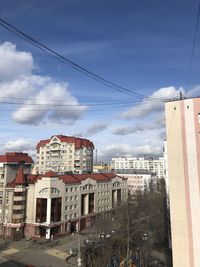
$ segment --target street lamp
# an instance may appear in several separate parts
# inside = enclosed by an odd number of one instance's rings
[[[80,267],[82,265],[81,262],[81,258],[80,243],[80,231],[81,215],[81,194],[80,190],[81,188],[79,185],[79,210],[78,214],[79,213],[78,228],[78,260],[77,258],[78,267]]]

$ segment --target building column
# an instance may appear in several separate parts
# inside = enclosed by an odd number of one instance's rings
[[[83,215],[87,215],[89,212],[89,194],[85,194],[84,197],[83,202],[84,208]]]
[[[46,223],[49,224],[51,223],[51,198],[47,198],[47,212],[46,219]],[[50,239],[50,228],[47,228],[46,231],[46,239]]]
[[[51,198],[47,198],[47,212],[46,219],[46,223],[49,224],[51,223]]]

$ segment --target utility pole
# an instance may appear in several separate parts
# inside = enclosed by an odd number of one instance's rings
[[[97,148],[95,152],[96,152],[96,156],[95,154],[96,158],[95,159],[97,165],[97,159],[98,161],[97,155],[97,151],[98,153]]]
[[[130,252],[130,221],[129,206],[129,199],[128,197],[127,210],[127,261],[129,264]]]
[[[180,92],[180,100],[184,99],[183,98],[183,95],[181,90]]]
[[[76,266],[80,267],[82,265],[81,262],[81,255],[80,240],[80,231],[81,215],[81,193],[80,188],[81,188],[79,185],[79,213],[78,228],[78,257],[77,261],[78,265]]]

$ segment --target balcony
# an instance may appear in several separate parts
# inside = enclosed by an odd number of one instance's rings
[[[23,210],[25,207],[25,205],[13,205],[13,210]]]
[[[12,219],[23,219],[24,218],[24,214],[13,214]]]
[[[26,190],[24,188],[20,187],[16,187],[15,190],[15,192],[24,192]]]
[[[55,147],[50,147],[50,149],[48,150],[53,151],[60,151],[61,149],[61,147],[59,146],[53,146]]]
[[[14,199],[12,200],[17,201],[21,201],[25,200],[25,196],[14,196]]]
[[[58,151],[57,153],[51,153],[50,156],[51,157],[59,158],[61,155]]]

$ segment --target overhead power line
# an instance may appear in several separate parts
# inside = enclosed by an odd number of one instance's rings
[[[0,19],[0,25],[7,30],[11,32],[21,38],[30,43],[49,55],[53,56],[56,59],[67,65],[80,72],[86,76],[93,79],[100,83],[104,84],[106,86],[114,89],[122,93],[130,94],[135,96],[136,97],[141,99],[148,96],[144,95],[136,92],[124,87],[117,84],[111,81],[106,79],[99,75],[91,71],[72,61],[66,57],[60,54],[54,50],[45,45],[29,35],[23,32],[17,28],[1,18]]]
[[[192,49],[191,57],[189,66],[188,77],[186,84],[186,88],[189,84],[194,78],[196,74],[195,74],[191,77],[192,68],[193,64],[194,56],[196,48],[198,32],[199,26],[200,10],[200,1],[199,1],[197,13],[195,26],[193,42]]]

